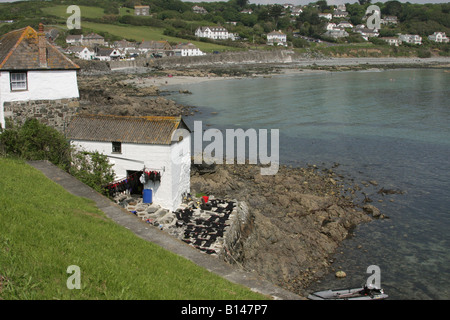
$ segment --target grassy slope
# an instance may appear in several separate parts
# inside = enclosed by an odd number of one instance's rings
[[[83,18],[101,18],[104,16],[104,12],[102,8],[85,6],[79,6],[80,8],[82,21],[80,26],[99,32],[107,32],[125,39],[132,39],[139,42],[145,40],[165,40],[176,43],[189,42],[189,40],[167,36],[162,33],[165,29],[145,26],[117,25],[83,21]],[[190,41],[203,51],[210,52],[217,50],[221,51],[226,50],[238,50],[235,48],[217,44],[198,41]],[[40,9],[46,14],[66,19],[71,15],[66,12],[68,6],[58,5],[57,6],[47,7]],[[125,10],[128,8],[120,8],[120,15],[130,14]]]
[[[0,158],[0,299],[180,299],[258,299],[265,298],[244,287],[230,283],[187,260],[140,238],[106,217],[90,200],[74,196],[30,166],[20,161]],[[78,265],[81,270],[81,290],[67,290],[66,281],[70,275],[66,271],[69,265]]]

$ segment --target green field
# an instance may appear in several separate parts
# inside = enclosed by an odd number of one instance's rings
[[[46,178],[43,174],[22,161],[0,158],[0,200],[0,300],[5,299],[159,299],[167,300],[204,299],[220,300],[227,299],[262,299],[267,298],[245,287],[234,284],[196,265],[192,262],[138,237],[129,230],[117,224],[105,216],[91,200],[77,197],[65,191],[62,187]],[[67,273],[67,268],[72,265],[79,266],[81,273],[81,289],[67,289],[67,281],[71,274]]]
[[[192,42],[204,52],[237,50],[236,48],[225,46],[219,44],[196,41],[191,41],[184,39],[164,35],[164,28],[160,28],[144,26],[121,25],[100,23],[99,22],[83,21],[83,18],[97,19],[101,18],[105,15],[103,9],[98,7],[83,6],[79,6],[81,13],[81,27],[89,29],[95,32],[106,32],[112,35],[125,39],[134,40],[138,42],[152,40],[158,41],[161,40],[165,40],[174,43]],[[55,16],[61,19],[61,22],[65,21],[71,14],[66,12],[68,6],[58,5],[57,6],[47,7],[41,9],[45,14]],[[133,14],[133,10],[126,8],[120,8],[120,15]]]
[[[68,5],[56,5],[58,6],[46,7],[40,9],[46,14],[55,16],[65,20],[66,19],[72,14],[70,13],[65,12],[67,11]],[[85,6],[78,6],[80,7],[81,15],[82,18],[99,18],[103,17],[104,13],[104,8]]]

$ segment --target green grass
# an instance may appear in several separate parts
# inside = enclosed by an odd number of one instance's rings
[[[40,8],[46,14],[55,16],[64,19],[64,20],[68,18],[72,13],[68,13],[66,12],[69,5],[56,5],[56,6]],[[104,9],[99,7],[83,6],[78,6],[80,7],[81,15],[82,18],[101,18],[105,15],[104,10]]]
[[[82,22],[80,27],[90,29],[99,32],[107,32],[125,39],[132,39],[139,42],[146,40],[153,40],[157,41],[164,40],[175,43],[186,42],[190,42],[194,44],[204,52],[221,51],[239,50],[235,48],[212,43],[197,41],[192,41],[180,38],[167,36],[163,34],[164,29],[145,26],[117,25],[106,24],[91,22]]]
[[[267,298],[245,287],[234,284],[196,265],[192,262],[138,237],[129,230],[117,224],[105,216],[91,200],[74,196],[33,168],[22,161],[0,158],[0,171],[2,176],[0,180],[0,299],[162,299],[166,300],[205,299],[219,300],[226,299],[262,299]],[[71,265],[79,266],[81,271],[81,289],[69,290],[66,285],[69,275],[66,268]]]

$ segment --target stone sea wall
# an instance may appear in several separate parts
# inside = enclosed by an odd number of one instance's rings
[[[216,54],[210,54],[202,56],[174,56],[155,59],[138,59],[130,61],[110,61],[109,64],[111,70],[116,70],[130,68],[140,68],[144,67],[163,68],[186,67],[191,67],[205,65],[209,65],[213,66],[229,64],[243,64],[266,63],[288,63],[296,61],[302,58],[302,57],[291,50],[286,50],[278,50],[262,51],[258,50],[241,52],[227,52]]]

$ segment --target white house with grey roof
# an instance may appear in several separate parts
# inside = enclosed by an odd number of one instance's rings
[[[196,37],[213,39],[218,40],[225,40],[230,38],[230,39],[234,40],[234,35],[230,34],[226,28],[219,26],[204,26],[196,29],[195,34]]]
[[[190,192],[191,140],[189,129],[181,117],[147,116],[138,117],[103,115],[86,115],[78,114],[71,122],[68,127],[66,136],[77,149],[92,152],[96,151],[107,156],[113,167],[116,177],[116,183],[131,177],[140,178],[147,173],[159,173],[159,179],[153,179],[149,178],[147,182],[143,183],[143,189],[152,190],[152,202],[168,210],[176,210],[181,203],[184,194]],[[134,193],[143,191],[134,189],[126,191]]]

